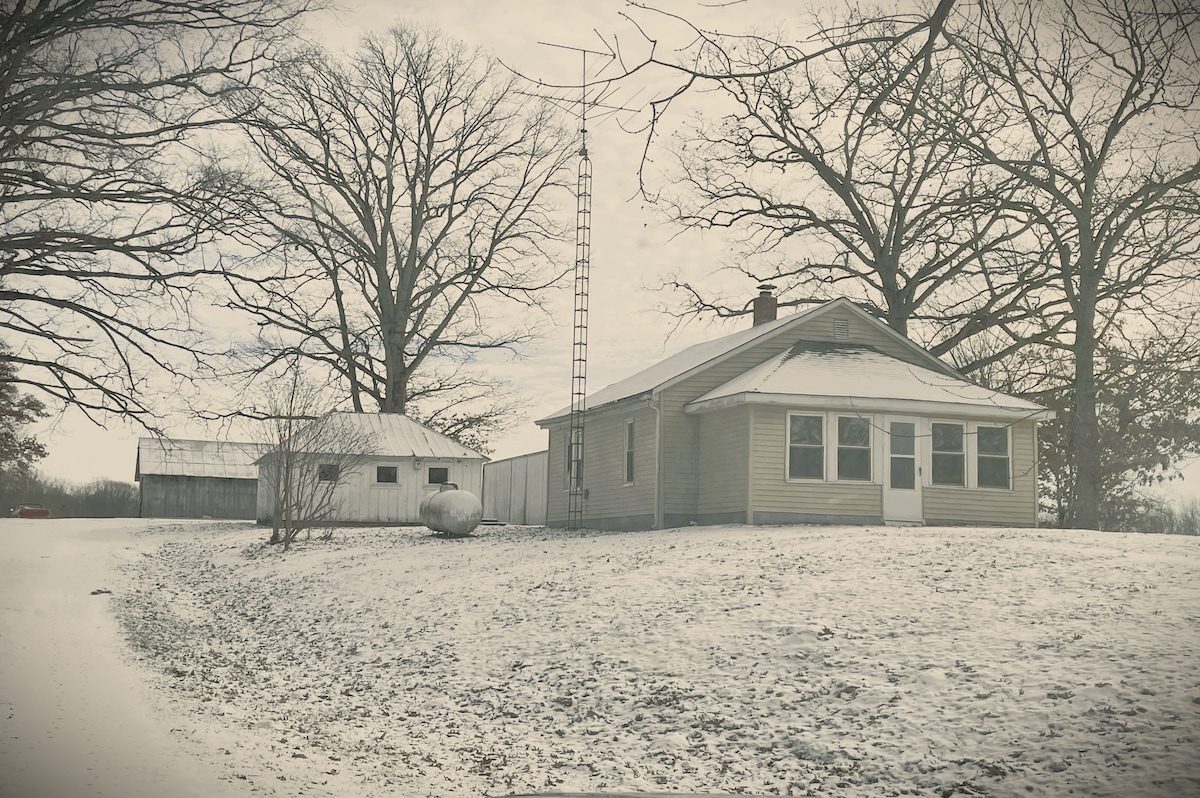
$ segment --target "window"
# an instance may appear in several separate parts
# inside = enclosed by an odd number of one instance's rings
[[[789,430],[788,479],[824,479],[824,445],[823,438],[824,416],[788,415]]]
[[[932,423],[932,484],[937,485],[964,486],[964,466],[965,462],[963,445],[964,441],[963,427],[959,424]]]
[[[633,484],[634,480],[634,420],[626,420],[624,427],[624,482],[626,485]]]
[[[334,482],[338,481],[340,474],[340,467],[336,464],[318,464],[318,481],[325,481]]]
[[[396,466],[377,466],[376,482],[381,484],[385,483],[396,484],[398,481],[398,471]]]
[[[1010,469],[1008,431],[1006,427],[978,427],[977,432],[977,479],[979,487],[1008,489],[1010,485]]]
[[[448,467],[429,467],[428,474],[427,484],[443,484],[448,482]]]
[[[848,480],[871,481],[870,433],[870,419],[851,417],[838,417],[838,438],[837,467],[839,480]]]
[[[911,422],[901,422],[893,421],[890,425],[889,435],[890,461],[890,488],[895,489],[915,490],[916,486],[915,424]]]

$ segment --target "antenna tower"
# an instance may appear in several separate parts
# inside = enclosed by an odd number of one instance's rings
[[[583,480],[585,428],[589,296],[590,282],[590,256],[592,193],[592,167],[587,148],[587,50],[582,50],[583,67],[580,104],[581,140],[577,180],[577,210],[572,359],[571,404],[569,431],[569,452],[568,529],[578,529],[584,527],[585,499]]]
[[[592,188],[592,168],[587,145],[587,124],[589,108],[603,109],[608,113],[631,110],[604,104],[607,81],[601,80],[593,96],[589,98],[588,56],[593,55],[612,62],[616,57],[614,52],[602,52],[539,41],[543,45],[579,52],[582,57],[582,77],[578,102],[581,140],[577,180],[576,250],[575,255],[571,398],[566,466],[568,489],[567,527],[575,530],[584,526],[586,511],[586,492],[584,484],[586,391],[591,241]],[[552,101],[565,103],[566,97],[551,97]]]

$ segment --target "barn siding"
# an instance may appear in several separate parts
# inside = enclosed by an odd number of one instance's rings
[[[179,518],[254,519],[257,493],[257,481],[250,479],[143,474],[140,479],[140,516],[150,518]]]

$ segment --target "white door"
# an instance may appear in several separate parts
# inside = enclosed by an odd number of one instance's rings
[[[883,519],[886,523],[923,523],[920,465],[921,461],[917,419],[909,417],[885,417],[884,454]]]

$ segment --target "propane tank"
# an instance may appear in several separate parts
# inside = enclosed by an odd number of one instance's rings
[[[419,513],[422,523],[434,531],[453,537],[467,536],[476,528],[482,519],[483,512],[480,500],[476,495],[468,491],[460,490],[456,483],[443,483],[438,492],[428,494],[420,504]]]

